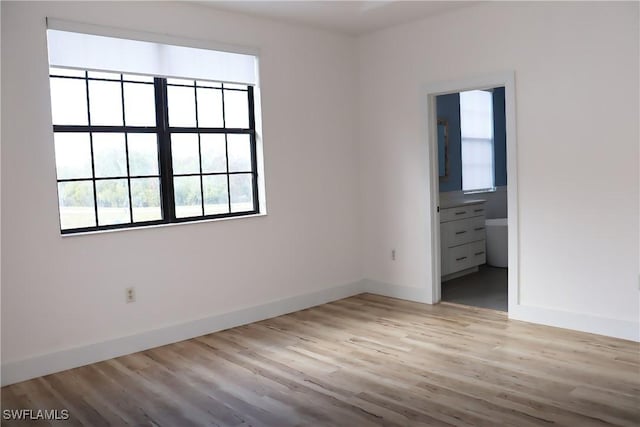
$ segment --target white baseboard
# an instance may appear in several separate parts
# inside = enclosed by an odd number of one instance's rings
[[[393,285],[369,279],[362,280],[363,292],[368,292],[374,294],[396,298],[410,301],[430,304],[432,303],[430,290],[413,287],[409,287]]]
[[[2,386],[125,355],[270,318],[319,305],[365,292],[422,303],[432,303],[429,290],[388,284],[373,280],[366,279],[306,294],[281,299],[258,305],[154,330],[83,346],[76,347],[25,359],[2,364]],[[509,317],[513,319],[636,341],[640,341],[640,325],[636,322],[605,318],[544,308],[519,305],[510,310]]]
[[[539,324],[573,330],[640,342],[640,323],[627,320],[622,320],[595,316],[581,313],[569,312],[553,309],[531,306],[518,305],[509,308],[508,318]],[[430,292],[426,289],[414,288],[392,285],[367,279],[363,281],[363,291],[372,293],[411,301],[431,304]]]
[[[568,329],[640,342],[640,323],[631,321],[601,317],[580,313],[568,312],[559,310],[540,307],[521,305],[517,305],[509,308],[509,318],[511,319]]]
[[[83,346],[76,347],[12,362],[2,363],[1,382],[3,386],[113,358],[188,339],[226,329],[270,318],[359,294],[363,292],[364,281],[358,281],[306,294],[281,299],[250,307],[245,308],[171,326]]]
[[[516,320],[590,333],[640,342],[640,323],[636,322],[595,316],[581,313],[577,313],[539,307],[520,305],[509,308],[509,318]],[[426,289],[403,287],[367,279],[362,281],[362,291],[411,301],[431,304],[430,292]]]

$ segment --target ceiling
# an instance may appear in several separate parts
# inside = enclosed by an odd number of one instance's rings
[[[360,35],[392,26],[420,19],[454,9],[478,3],[477,1],[409,1],[387,0],[351,1],[312,1],[308,0],[274,1],[267,0],[257,1],[219,1],[197,1],[198,4],[218,9],[270,18],[322,28],[352,35]]]

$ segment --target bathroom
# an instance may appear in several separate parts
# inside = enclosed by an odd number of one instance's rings
[[[506,146],[505,87],[495,87],[490,89],[472,90],[436,96],[438,138],[439,190],[440,202],[441,290],[442,301],[503,311],[507,311],[508,302],[507,209],[507,167]]]

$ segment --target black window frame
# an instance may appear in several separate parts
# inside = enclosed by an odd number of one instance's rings
[[[84,70],[84,77],[50,73],[50,79],[57,78],[84,80],[86,85],[87,125],[53,125],[53,133],[87,133],[89,137],[91,156],[91,178],[56,179],[57,183],[79,181],[91,181],[93,186],[93,198],[96,226],[63,229],[60,221],[61,235],[108,230],[138,228],[157,225],[193,222],[215,219],[255,215],[259,213],[258,173],[256,147],[254,87],[246,84],[246,89],[237,87],[237,84],[227,83],[231,87],[225,87],[225,82],[210,81],[221,86],[198,85],[199,80],[186,79],[194,84],[168,83],[166,77],[148,76],[153,78],[153,83],[125,79],[127,74],[112,72],[120,75],[120,80],[92,77],[88,74],[95,70]],[[200,172],[191,174],[175,174],[179,176],[199,176],[200,180],[202,215],[186,217],[176,217],[176,209],[174,193],[174,176],[172,164],[171,135],[177,133],[198,134],[198,143]],[[121,82],[122,93],[123,125],[111,126],[91,125],[89,81]],[[94,163],[93,134],[102,132],[125,134],[125,148],[127,156],[127,175],[115,177],[96,177]],[[98,198],[96,192],[96,181],[127,178],[130,216],[131,222],[105,225],[99,225],[98,208]],[[156,122],[156,126],[127,126],[125,119],[124,83],[148,84],[154,86]],[[129,161],[127,135],[137,133],[152,133],[157,135],[159,175],[132,176],[129,172]],[[150,177],[159,178],[162,220],[158,220],[134,222],[130,179]],[[194,88],[196,119],[196,127],[169,127],[168,85]],[[197,88],[221,90],[222,100],[223,127],[200,127],[198,123]],[[225,134],[226,172],[202,173],[202,154],[200,140],[200,134]],[[227,175],[227,200],[230,212],[206,215],[203,182],[203,177],[213,175]],[[242,91],[247,93],[249,128],[226,128],[224,94],[228,91]],[[251,171],[229,171],[229,155],[227,138],[229,134],[249,134]],[[252,189],[253,209],[232,213],[231,200],[230,176],[236,174],[252,175]],[[59,199],[58,214],[61,215]]]

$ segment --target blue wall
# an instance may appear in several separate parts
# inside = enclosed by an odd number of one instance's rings
[[[443,95],[436,97],[437,113],[437,118],[448,121],[448,131],[449,135],[448,148],[448,155],[449,173],[447,178],[440,178],[440,192],[457,191],[462,189],[461,152],[460,112],[460,98],[458,93],[453,94]]]
[[[494,88],[493,97],[494,123],[494,154],[495,176],[495,186],[507,186],[506,151],[506,129],[505,106],[505,87]]]
[[[445,179],[441,178],[439,187],[441,192],[462,191],[461,146],[460,121],[460,110],[459,93],[438,96],[436,100],[437,112],[437,118],[447,120],[449,128],[449,177]],[[493,95],[494,123],[494,154],[495,176],[495,186],[501,186],[507,185],[506,157],[506,132],[505,109],[505,87],[494,88]]]

